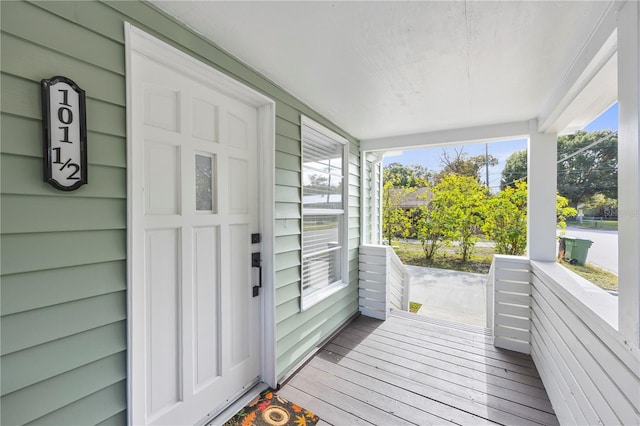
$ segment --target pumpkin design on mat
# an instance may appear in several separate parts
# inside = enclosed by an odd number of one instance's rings
[[[320,418],[310,411],[279,396],[271,388],[264,391],[224,425],[233,426],[315,426]]]

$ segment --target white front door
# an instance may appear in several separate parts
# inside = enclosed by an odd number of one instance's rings
[[[222,93],[207,84],[163,64],[134,53],[130,64],[133,71],[130,90],[132,112],[130,180],[132,259],[130,308],[132,361],[133,422],[148,424],[194,424],[209,415],[214,415],[260,379],[260,297],[253,297],[252,287],[258,282],[257,271],[251,267],[251,253],[260,251],[260,244],[251,244],[251,234],[259,233],[258,178],[258,112],[255,108]]]

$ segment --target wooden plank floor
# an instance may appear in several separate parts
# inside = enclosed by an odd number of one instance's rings
[[[316,413],[324,423],[338,426],[355,424],[392,425],[406,424],[427,425],[459,424],[464,425],[491,424],[518,425],[558,425],[557,420],[535,367],[529,356],[493,348],[485,329],[471,326],[462,326],[399,311],[384,322],[361,316],[340,333],[278,391],[281,396]]]

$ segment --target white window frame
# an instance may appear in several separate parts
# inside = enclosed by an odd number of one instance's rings
[[[316,131],[336,143],[343,145],[342,168],[342,210],[304,209],[304,198],[301,202],[301,227],[302,239],[304,239],[304,215],[321,215],[329,213],[342,218],[341,229],[341,238],[340,245],[342,249],[341,270],[341,279],[323,288],[308,295],[304,294],[304,262],[305,254],[303,246],[301,250],[301,257],[300,302],[301,311],[304,311],[324,300],[347,286],[349,281],[348,252],[348,219],[349,153],[349,144],[347,139],[309,118],[301,114],[301,195],[304,197],[304,182],[302,182],[304,170],[304,147],[307,129]]]

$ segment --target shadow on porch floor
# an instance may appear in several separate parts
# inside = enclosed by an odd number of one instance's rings
[[[523,425],[558,424],[547,395],[531,358],[526,355],[498,349],[491,344],[487,329],[435,320],[408,313],[394,311],[386,322],[360,316],[332,340],[278,391],[280,395],[314,412],[326,423],[336,425],[365,424],[387,425],[406,424],[500,424]]]

